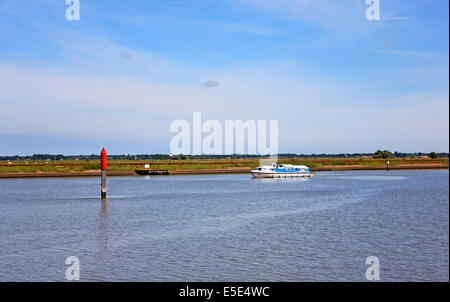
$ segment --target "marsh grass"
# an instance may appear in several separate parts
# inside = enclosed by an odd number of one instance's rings
[[[150,169],[175,171],[192,170],[204,170],[221,169],[241,167],[253,168],[259,165],[259,159],[245,159],[241,160],[230,159],[213,160],[175,160],[171,162],[166,160],[138,161],[112,160],[108,160],[108,171],[133,171],[137,169],[144,169],[144,164],[150,163]],[[60,173],[79,172],[100,170],[100,161],[68,161],[48,162],[44,161],[30,162],[18,161],[10,164],[0,162],[0,173],[28,173],[51,172]],[[286,164],[305,165],[313,169],[324,168],[339,169],[339,167],[347,168],[353,166],[372,168],[382,168],[386,167],[386,159],[358,158],[296,158],[292,159],[280,158],[278,164]],[[390,167],[394,167],[400,165],[407,166],[411,166],[427,164],[439,164],[448,166],[449,162],[448,158],[429,159],[411,158],[395,158],[390,160]]]

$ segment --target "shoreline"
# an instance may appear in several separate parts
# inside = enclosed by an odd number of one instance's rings
[[[25,173],[21,172],[13,173],[0,173],[0,179],[36,178],[49,178],[56,177],[60,178],[67,177],[100,177],[100,170],[94,170],[96,171],[74,172],[41,172]],[[250,172],[251,168],[247,167],[240,167],[238,168],[210,169],[184,170],[169,171],[167,176],[186,175],[203,175],[226,174],[242,174]],[[386,167],[356,166],[349,166],[341,167],[337,166],[333,167],[310,168],[311,172],[338,171],[356,171],[387,170]],[[444,164],[428,165],[401,165],[393,167],[389,167],[389,171],[394,170],[448,170],[449,166]],[[111,170],[107,172],[108,176],[141,176],[133,171],[117,171]]]

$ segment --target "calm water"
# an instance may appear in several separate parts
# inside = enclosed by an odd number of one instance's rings
[[[398,171],[394,172],[372,171],[315,173],[315,177],[305,180],[258,180],[246,175],[127,177],[109,177],[108,182],[109,199],[103,203],[99,198],[99,178],[79,178],[0,180],[0,281],[65,281],[65,259],[71,255],[79,257],[81,265],[80,276],[83,281],[346,281],[365,281],[365,258],[372,255],[379,257],[381,281],[449,281],[449,170],[432,171]]]

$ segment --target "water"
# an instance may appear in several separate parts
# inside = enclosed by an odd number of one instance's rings
[[[135,177],[109,177],[108,182],[108,201],[102,202],[98,197],[100,193],[99,178],[18,179],[0,180],[0,281],[65,281],[65,258],[76,255],[80,260],[80,277],[82,281],[365,281],[366,261],[367,256],[377,256],[380,260],[380,277],[382,281],[449,281],[449,170],[429,171],[383,171],[323,172],[310,179],[286,179],[270,180],[252,179],[250,175],[179,176]]]

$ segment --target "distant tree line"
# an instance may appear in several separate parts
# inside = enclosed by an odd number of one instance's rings
[[[352,158],[366,156],[366,157],[381,158],[387,159],[392,158],[418,157],[429,156],[430,158],[449,157],[449,153],[442,153],[433,152],[429,153],[419,152],[413,153],[391,152],[387,150],[378,150],[374,153],[345,153],[331,154],[327,153],[315,154],[306,154],[284,153],[277,155],[281,158]],[[137,154],[133,155],[129,154],[124,154],[120,155],[108,155],[108,159],[121,160],[175,160],[198,159],[251,159],[265,157],[260,155],[243,154],[221,155],[180,155],[158,154]],[[0,161],[25,160],[49,160],[53,161],[68,160],[99,160],[100,158],[99,154],[83,155],[41,154],[34,154],[30,156],[21,156],[17,155],[11,156],[0,156]]]

